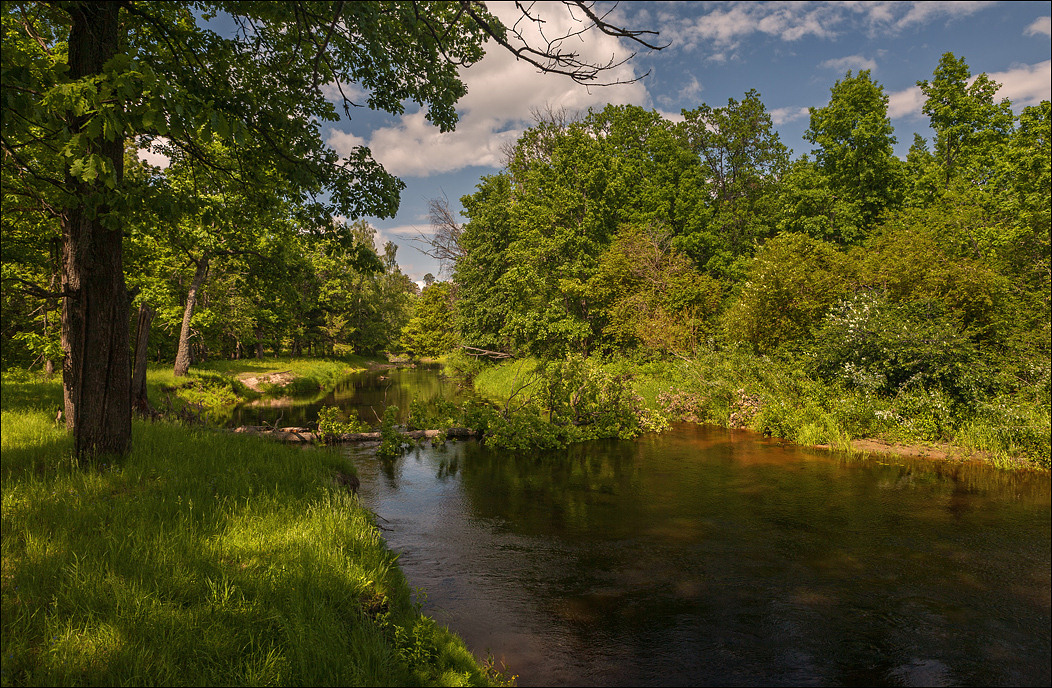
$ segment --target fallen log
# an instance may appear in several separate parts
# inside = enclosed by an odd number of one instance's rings
[[[495,360],[500,360],[510,358],[514,358],[514,355],[509,353],[504,352],[492,351],[471,346],[461,345],[460,348],[465,350],[466,354],[478,358],[485,356]]]
[[[356,442],[381,441],[381,432],[345,433],[329,436],[322,436],[305,427],[272,428],[265,426],[239,426],[232,432],[253,434],[284,442],[299,443],[311,443],[322,440],[340,442]],[[405,438],[415,440],[424,439],[433,439],[444,433],[447,438],[454,439],[464,439],[477,437],[477,433],[472,429],[455,427],[444,430],[433,429],[429,430],[403,431],[398,433]]]

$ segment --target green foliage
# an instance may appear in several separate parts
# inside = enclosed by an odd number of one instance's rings
[[[934,156],[941,168],[945,185],[959,175],[973,182],[983,183],[992,176],[1013,128],[1013,118],[1007,98],[996,104],[994,98],[1000,86],[983,73],[973,79],[965,60],[950,53],[944,53],[930,80],[916,82],[926,97],[923,111],[929,118],[931,127],[936,133]]]
[[[457,426],[462,426],[474,429],[474,427],[463,423],[464,409],[453,402],[439,397],[431,399],[426,402],[415,398],[410,403],[409,415],[406,424],[408,430],[426,430],[437,429],[442,430]]]
[[[633,390],[630,377],[607,371],[597,360],[570,355],[566,359],[546,362],[512,362],[494,366],[475,379],[476,388],[498,403],[498,408],[489,411],[473,409],[475,429],[483,430],[487,445],[518,452],[559,449],[571,443],[590,439],[609,438],[629,439],[646,432],[659,432],[667,427],[667,420],[663,414],[647,407],[642,397]]]
[[[355,415],[345,419],[341,418],[342,414],[339,408],[334,406],[322,406],[318,412],[318,434],[322,436],[327,443],[342,434],[367,432],[367,428]]]
[[[861,293],[848,299],[831,310],[816,333],[812,352],[815,369],[826,379],[839,381],[851,387],[871,392],[894,395],[906,387],[941,389],[959,402],[972,403],[983,393],[982,383],[994,377],[983,369],[983,362],[975,346],[938,301],[926,300],[891,303],[884,294]]]
[[[399,411],[398,406],[388,405],[385,409],[380,428],[381,443],[377,450],[377,456],[384,459],[392,459],[404,453],[407,440],[398,432],[397,423]]]
[[[457,346],[460,337],[453,319],[454,313],[454,301],[451,283],[434,282],[425,288],[414,304],[412,317],[401,333],[401,344],[406,353],[414,357],[436,357],[451,351]]]
[[[738,274],[737,261],[743,256],[750,256],[757,243],[769,236],[777,182],[789,165],[788,151],[782,143],[758,92],[750,89],[741,101],[730,98],[726,107],[714,108],[705,104],[691,111],[683,111],[684,120],[677,128],[683,143],[701,165],[700,179],[690,181],[700,187],[701,195],[694,198],[695,208],[688,207],[689,216],[676,243],[698,266],[720,279],[732,278]]]
[[[725,314],[725,329],[730,339],[750,344],[763,353],[785,344],[800,341],[808,335],[812,327],[819,322],[829,308],[849,291],[849,269],[844,256],[831,245],[802,234],[789,233],[780,235],[766,243],[750,263],[747,278],[738,297]]]
[[[829,179],[829,187],[835,198],[845,197],[855,212],[855,217],[841,219],[859,227],[860,233],[866,234],[886,208],[896,205],[901,197],[903,180],[900,160],[894,157],[893,148],[896,141],[887,111],[888,97],[881,86],[872,81],[869,70],[862,70],[854,77],[850,71],[832,87],[830,103],[822,108],[810,108],[810,126],[803,138],[818,146],[814,152],[818,166]]]
[[[842,246],[858,243],[864,236],[859,203],[846,194],[837,192],[833,187],[830,177],[805,156],[792,164],[781,185],[777,221],[777,227],[781,233],[796,233],[805,234],[815,239]]]
[[[670,246],[671,238],[668,232],[654,227],[644,230],[624,224],[609,248],[601,255],[595,273],[588,283],[587,297],[598,307],[604,346],[624,352],[639,348],[652,352],[690,354],[713,329],[712,318],[720,305],[721,287],[713,278],[695,271],[687,259]]]

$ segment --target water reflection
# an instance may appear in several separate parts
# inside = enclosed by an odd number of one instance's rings
[[[977,684],[1048,684],[1050,680],[1050,504],[1048,475],[1008,474],[982,466],[911,461],[861,461],[779,444],[747,433],[683,426],[661,437],[581,444],[557,456],[515,456],[489,451],[475,443],[452,443],[444,449],[421,448],[393,462],[382,463],[360,448],[348,448],[360,470],[363,500],[386,520],[387,537],[412,585],[428,590],[427,609],[463,636],[473,650],[503,656],[524,684]]]
[[[281,397],[265,398],[237,407],[232,414],[230,426],[249,425],[280,424],[286,426],[311,426],[316,423],[319,409],[324,406],[336,406],[342,410],[342,421],[354,416],[367,425],[378,426],[387,405],[398,405],[403,421],[413,399],[425,401],[440,397],[450,400],[459,400],[464,394],[455,382],[441,374],[437,368],[422,365],[412,368],[385,369],[353,374],[339,384],[331,391],[311,399]]]

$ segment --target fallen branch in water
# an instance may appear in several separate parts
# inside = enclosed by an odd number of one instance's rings
[[[263,426],[241,426],[234,429],[234,433],[245,433],[258,435],[285,442],[300,443],[312,443],[324,439],[321,435],[305,427],[296,427],[274,428]],[[451,439],[464,439],[477,437],[476,431],[466,428],[450,428],[446,430],[427,430],[403,431],[398,434],[408,439],[433,439],[442,435]],[[367,432],[365,433],[346,433],[324,436],[325,441],[338,442],[357,442],[378,441],[382,440],[380,432]]]

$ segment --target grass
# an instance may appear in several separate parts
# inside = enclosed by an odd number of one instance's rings
[[[672,420],[685,420],[748,429],[803,445],[824,445],[850,452],[854,440],[875,439],[912,446],[938,444],[956,455],[974,455],[1001,467],[1050,467],[1051,423],[1048,405],[1011,397],[993,399],[975,409],[955,408],[936,392],[908,392],[889,398],[826,383],[809,375],[790,361],[777,360],[736,348],[702,350],[695,359],[641,363],[621,360],[605,364],[608,372],[631,376],[634,391],[642,397],[647,407],[665,414]],[[524,359],[487,365],[474,375],[474,387],[484,397],[503,406],[514,388],[531,379],[541,360]]]
[[[521,402],[523,396],[535,393],[541,380],[536,371],[543,362],[535,358],[525,358],[505,361],[483,367],[473,379],[474,389],[485,398],[503,407],[514,394],[515,400]]]
[[[369,515],[354,497],[333,485],[333,472],[353,470],[337,452],[293,449],[256,438],[167,423],[134,422],[131,454],[117,461],[104,458],[82,467],[72,459],[70,439],[51,409],[60,400],[59,385],[5,373],[2,390],[2,540],[0,544],[0,596],[2,600],[0,683],[6,685],[135,684],[368,685],[487,684],[490,680],[458,638],[423,615],[411,597],[409,587]]]

